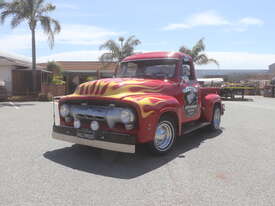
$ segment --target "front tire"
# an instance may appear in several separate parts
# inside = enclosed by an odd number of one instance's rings
[[[221,116],[221,109],[219,105],[215,105],[213,112],[211,124],[211,129],[215,131],[220,130]]]
[[[172,118],[166,117],[165,116],[161,118],[157,126],[154,139],[153,141],[149,143],[149,147],[150,151],[154,154],[161,155],[168,153],[173,148],[176,138],[176,129],[175,122]]]

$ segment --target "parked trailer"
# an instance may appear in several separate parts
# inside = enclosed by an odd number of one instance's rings
[[[224,98],[231,98],[229,99],[234,100],[236,99],[236,95],[241,95],[241,99],[244,100],[245,91],[250,90],[255,90],[255,88],[253,87],[244,87],[246,86],[242,87],[243,86],[236,87],[232,86],[234,87],[222,87],[220,91],[221,91],[221,97]]]
[[[275,85],[269,85],[265,87],[264,90],[264,97],[275,97]]]

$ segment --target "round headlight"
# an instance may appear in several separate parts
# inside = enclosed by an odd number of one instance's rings
[[[70,111],[70,109],[68,105],[64,104],[60,106],[60,115],[63,117],[65,117],[69,115]]]
[[[121,117],[121,121],[125,124],[129,124],[128,123],[134,122],[135,118],[135,116],[133,112],[131,110],[127,109],[123,109],[121,112],[120,119]]]
[[[99,128],[99,123],[96,121],[92,121],[90,125],[90,128],[94,131],[98,130]]]

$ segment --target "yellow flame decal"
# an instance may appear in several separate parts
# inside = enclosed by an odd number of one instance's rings
[[[143,94],[150,93],[159,93],[164,89],[163,85],[151,86],[146,85],[148,81],[136,80],[128,80],[125,82],[112,81],[108,80],[109,81],[103,80],[88,82],[81,84],[72,96],[80,96],[82,95],[97,96],[115,98],[121,98],[125,97],[125,100],[136,102],[139,105],[142,117],[145,118],[154,113],[154,109],[161,103],[165,102],[165,100],[161,98],[149,96],[143,96]],[[136,96],[130,96],[134,94]],[[142,95],[140,97],[137,95]]]
[[[75,96],[84,95],[99,96],[106,97],[119,98],[130,95],[137,94],[143,94],[152,92],[153,93],[157,93],[162,91],[163,90],[163,86],[162,85],[154,86],[146,86],[146,81],[129,80],[125,83],[121,82],[122,83],[109,81],[100,80],[100,81],[89,82],[81,84],[78,89],[77,89],[73,95]]]
[[[160,98],[154,97],[142,97],[138,98],[132,97],[128,97],[124,99],[127,100],[137,102],[140,108],[142,117],[145,118],[154,113],[156,111],[147,111],[146,113],[145,108],[146,106],[150,106],[155,107],[160,104],[164,102],[165,102],[165,100]]]

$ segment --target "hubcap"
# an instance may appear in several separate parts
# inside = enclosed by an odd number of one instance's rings
[[[163,151],[167,150],[170,146],[173,140],[174,136],[174,132],[173,127],[171,123],[167,121],[162,121],[158,126],[156,130],[154,143],[156,148],[161,151]]]
[[[221,117],[221,113],[220,109],[216,108],[218,109],[215,109],[213,120],[213,124],[215,129],[219,129],[220,127]]]

